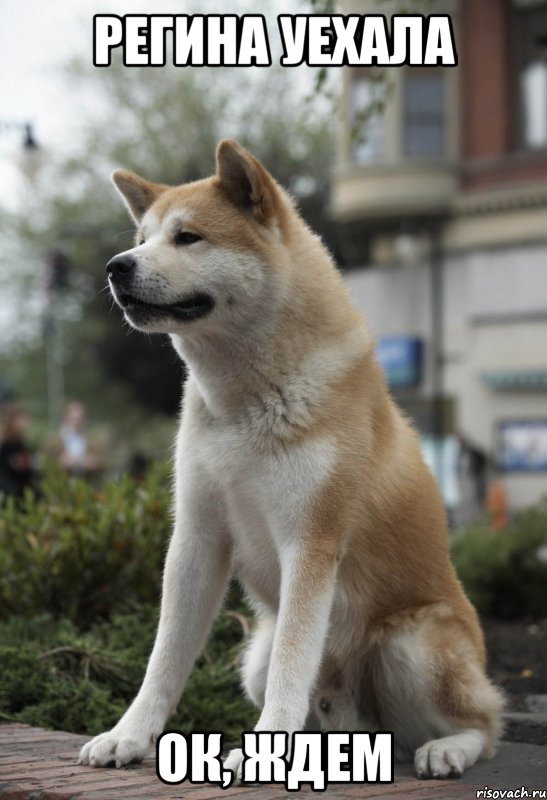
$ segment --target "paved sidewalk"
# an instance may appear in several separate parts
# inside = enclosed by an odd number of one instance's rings
[[[184,784],[175,787],[162,784],[156,776],[154,760],[150,758],[142,764],[118,770],[83,767],[76,764],[77,752],[87,737],[61,732],[54,732],[17,724],[0,724],[0,800],[123,800],[154,800],[158,798],[193,800],[211,800],[243,797],[249,800],[275,800],[295,796],[280,785],[273,784],[254,787],[235,787],[225,790],[213,785],[199,786]],[[411,765],[401,765],[396,771],[396,783],[387,785],[332,785],[319,795],[308,788],[301,789],[299,796],[322,796],[331,800],[342,800],[354,798],[392,800],[406,798],[413,800],[475,800],[477,789],[547,789],[547,746],[503,742],[495,760],[480,763],[465,773],[463,779],[446,781],[419,781],[414,777]]]

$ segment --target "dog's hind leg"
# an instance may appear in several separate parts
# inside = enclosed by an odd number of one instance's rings
[[[246,649],[243,657],[242,672],[243,687],[247,696],[260,710],[264,703],[268,672],[275,630],[275,616],[261,616],[258,621],[257,626]]]
[[[501,727],[502,697],[489,681],[484,672],[484,655],[481,632],[474,615],[467,603],[459,602],[457,615],[447,606],[432,606],[396,624],[379,645],[375,671],[375,687],[380,709],[380,719],[383,729],[393,730],[397,757],[404,758],[413,755],[416,772],[420,777],[443,778],[459,775],[481,757],[489,757],[494,754]]]
[[[503,699],[501,695],[489,681],[480,665],[472,661],[466,665],[452,652],[441,656],[437,665],[437,671],[432,681],[432,688],[435,711],[449,728],[450,734],[428,740],[416,750],[414,761],[417,774],[421,777],[438,777],[442,778],[460,775],[482,757],[493,757],[502,726]]]

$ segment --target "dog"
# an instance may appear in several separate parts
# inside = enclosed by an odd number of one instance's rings
[[[160,619],[155,643],[139,695],[113,729],[92,739],[81,751],[80,764],[120,766],[143,758],[175,709],[193,664],[203,647],[232,573],[238,575],[258,619],[243,658],[242,675],[245,692],[260,710],[256,731],[342,730],[393,730],[396,758],[413,758],[418,776],[440,778],[459,775],[481,757],[493,756],[501,729],[502,697],[486,676],[483,637],[475,611],[466,598],[450,561],[445,513],[434,479],[423,461],[416,434],[392,400],[374,351],[374,342],[326,248],[298,214],[292,200],[257,159],[231,139],[217,145],[215,176],[176,187],[151,183],[125,170],[114,171],[113,180],[138,227],[134,247],[112,258],[107,267],[110,289],[130,325],[143,332],[167,333],[188,370],[175,458],[175,527],[166,558]],[[241,778],[242,750],[231,751],[224,765]]]

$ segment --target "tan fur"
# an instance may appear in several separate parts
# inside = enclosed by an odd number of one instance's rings
[[[295,730],[306,722],[332,730],[377,726],[394,731],[399,756],[416,755],[417,773],[445,777],[494,752],[500,729],[502,700],[485,675],[485,652],[480,626],[450,563],[445,513],[435,481],[423,461],[415,432],[393,403],[374,353],[374,343],[325,247],[296,213],[292,201],[257,160],[232,141],[219,144],[216,176],[175,188],[148,183],[123,171],[114,178],[140,228],[134,253],[149,277],[159,275],[173,298],[184,291],[197,263],[206,265],[192,277],[198,288],[209,281],[219,294],[214,313],[189,325],[164,322],[144,330],[168,330],[190,369],[181,432],[184,450],[179,470],[196,489],[180,503],[182,519],[207,518],[207,503],[219,513],[217,550],[208,536],[209,560],[231,545],[235,568],[257,610],[259,625],[245,657],[244,682],[248,694],[263,710],[256,730]],[[156,736],[165,716],[146,722],[151,696],[177,701],[177,681],[162,689],[161,674],[167,655],[165,642],[174,638],[169,608],[195,608],[195,600],[166,584],[160,630],[143,689],[117,728],[84,748],[82,759],[103,764],[113,752],[140,758],[144,746],[134,732],[139,723]],[[192,257],[177,263],[166,226],[182,214],[185,230],[203,237]],[[174,550],[198,551],[206,545],[196,536],[185,537],[177,528],[168,559],[168,575],[182,569]],[[252,300],[241,301],[224,259],[244,271],[242,288]],[[234,752],[228,763],[238,772],[240,755]],[[219,556],[216,573],[226,576]],[[185,657],[185,674],[193,660]]]

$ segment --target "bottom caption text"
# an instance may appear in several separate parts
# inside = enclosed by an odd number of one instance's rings
[[[323,791],[329,783],[391,783],[394,779],[394,761],[393,734],[389,732],[365,733],[294,733],[291,737],[285,732],[246,732],[242,736],[241,782],[254,784],[271,783],[283,783],[287,791],[298,791],[304,783],[311,786],[315,791]],[[212,783],[227,788],[236,780],[233,771],[224,767],[222,760],[223,734],[218,732],[185,734],[175,731],[167,731],[157,739],[156,764],[158,777],[166,784],[179,784],[185,781],[192,783]]]

